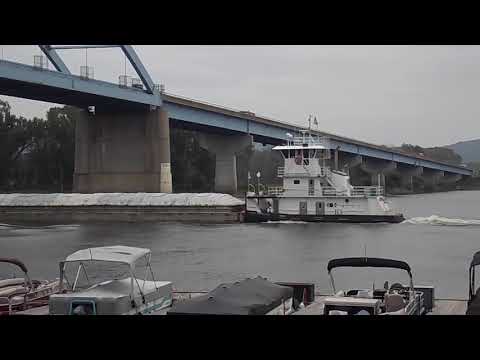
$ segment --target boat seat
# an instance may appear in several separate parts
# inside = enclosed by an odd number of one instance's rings
[[[363,298],[372,298],[372,293],[371,295],[370,291],[366,290],[359,290],[356,295],[356,297]]]
[[[402,296],[398,294],[390,294],[386,293],[385,296],[384,300],[385,304],[385,311],[388,312],[395,312],[404,308],[405,308],[406,304]]]
[[[330,310],[329,313],[329,315],[348,315],[348,312],[346,311],[334,310]]]
[[[13,296],[23,295],[27,293],[28,293],[28,289],[22,286],[18,286],[14,287],[11,287],[3,289],[0,290],[0,303],[8,303],[8,298],[15,297]]]
[[[8,279],[0,280],[0,289],[9,286],[7,287],[18,285],[22,285],[25,283],[25,279],[23,278],[10,278],[12,279]]]

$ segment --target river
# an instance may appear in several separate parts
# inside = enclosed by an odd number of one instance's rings
[[[328,260],[337,257],[362,256],[394,258],[407,261],[413,269],[414,283],[424,285],[434,285],[436,298],[466,298],[468,286],[468,266],[474,252],[480,249],[480,191],[455,191],[440,193],[399,196],[389,198],[402,210],[409,221],[398,224],[273,223],[257,224],[213,225],[142,223],[98,223],[55,225],[35,224],[12,225],[0,223],[0,257],[18,257],[26,264],[34,278],[58,278],[58,262],[70,253],[83,248],[117,244],[151,248],[153,267],[157,280],[171,280],[179,290],[199,290],[212,289],[220,283],[260,275],[275,281],[315,282],[316,289],[324,293],[332,291],[326,268]],[[365,288],[382,287],[385,280],[407,282],[407,275],[400,270],[362,269],[334,269],[335,285],[339,288],[359,286]],[[1,265],[0,278],[13,275],[13,267]]]

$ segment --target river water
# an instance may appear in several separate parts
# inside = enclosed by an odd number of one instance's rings
[[[179,290],[209,290],[221,283],[261,275],[273,281],[315,282],[316,290],[325,293],[331,293],[330,279],[326,269],[328,260],[337,257],[364,256],[393,258],[407,261],[413,269],[414,283],[424,285],[434,285],[436,298],[466,298],[468,286],[468,266],[474,252],[480,249],[480,191],[456,191],[452,192],[390,197],[396,207],[401,208],[408,220],[400,224],[279,223],[218,225],[134,223],[98,223],[55,225],[35,224],[12,225],[0,223],[0,257],[17,257],[26,264],[34,278],[58,278],[58,262],[72,252],[83,248],[118,244],[151,248],[153,269],[157,280],[171,280]],[[407,283],[408,277],[400,270],[342,268],[333,270],[336,288],[358,287],[365,288],[382,287],[385,280]],[[0,278],[13,275],[13,267],[1,265]]]

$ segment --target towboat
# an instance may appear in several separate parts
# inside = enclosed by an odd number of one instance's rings
[[[386,199],[383,186],[352,186],[347,172],[337,169],[338,161],[334,161],[335,169],[331,168],[331,152],[336,151],[328,137],[312,136],[308,130],[302,131],[300,136],[292,136],[285,145],[272,147],[274,151],[279,151],[284,159],[284,166],[277,169],[278,177],[283,178],[283,187],[267,187],[258,185],[258,189],[251,190],[252,183],[245,197],[246,209],[245,222],[259,222],[289,220],[295,220],[311,222],[343,222],[366,223],[379,222],[398,223],[404,220],[402,213],[394,209],[392,203]]]
[[[97,247],[80,250],[68,256],[64,261],[60,262],[60,276],[61,284],[66,283],[66,288],[62,288],[60,293],[50,296],[49,303],[49,314],[54,315],[123,315],[146,314],[171,306],[172,301],[172,283],[168,281],[156,281],[151,266],[151,253],[149,249],[124,246],[108,246],[106,247]],[[112,265],[125,269],[128,276],[114,276],[113,279],[92,284],[86,268],[92,267],[99,271],[103,267],[103,274],[114,273],[111,268]],[[66,276],[67,266],[76,266],[76,275],[72,284]],[[85,289],[79,288],[79,277],[82,271],[88,283]],[[145,269],[143,278],[137,277],[136,270],[144,265]],[[152,280],[147,280],[150,275]]]
[[[327,266],[328,273],[330,277],[334,295],[325,297],[323,301],[324,305],[323,311],[324,315],[423,315],[431,312],[434,306],[434,288],[430,286],[414,286],[412,274],[410,266],[404,261],[380,258],[358,257],[342,258],[330,260]],[[368,267],[402,269],[408,273],[410,281],[408,287],[398,283],[393,283],[390,287],[386,281],[383,288],[363,289],[352,289],[336,291],[332,270],[341,267]]]
[[[53,281],[32,279],[29,277],[28,270],[24,263],[15,258],[0,258],[0,263],[6,263],[14,265],[21,269],[23,276],[22,278],[12,278],[0,280],[0,315],[11,315],[21,311],[38,307],[45,306],[48,302],[49,297],[53,294],[57,293],[60,289],[59,279]]]
[[[469,295],[467,305],[466,315],[480,315],[480,286],[475,292],[475,272],[476,266],[480,265],[480,251],[477,251],[474,255],[470,264],[469,271]]]

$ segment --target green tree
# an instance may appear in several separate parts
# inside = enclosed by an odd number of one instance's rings
[[[32,134],[32,127],[28,120],[22,117],[17,117],[11,113],[11,108],[8,102],[0,100],[0,182],[0,186],[9,187],[15,184],[15,180],[12,176],[12,172],[19,157],[31,146]]]

